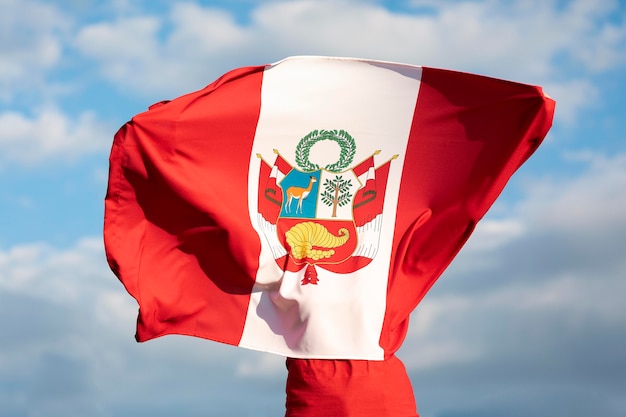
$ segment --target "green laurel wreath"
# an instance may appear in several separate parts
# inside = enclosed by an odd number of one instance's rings
[[[320,169],[319,164],[315,164],[310,161],[310,150],[317,142],[325,140],[331,140],[337,143],[340,148],[340,155],[338,160],[334,163],[326,165],[324,168],[330,172],[337,173],[348,167],[354,159],[356,148],[355,140],[344,130],[314,130],[302,138],[299,142],[295,150],[296,156],[296,164],[304,171],[315,171]]]

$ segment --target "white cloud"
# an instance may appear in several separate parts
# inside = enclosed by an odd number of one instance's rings
[[[103,288],[100,284],[105,258],[101,258],[102,250],[102,244],[99,239],[87,238],[80,241],[72,248],[61,250],[44,243],[36,243],[17,246],[0,252],[0,288],[12,292],[47,300],[61,305],[67,302],[74,302],[85,297],[90,297]],[[112,287],[110,284],[104,287]]]
[[[105,22],[86,26],[76,35],[75,44],[86,56],[94,58],[101,63],[103,74],[109,79],[122,86],[130,86],[134,89],[149,95],[170,94],[181,94],[192,88],[199,88],[210,82],[213,78],[230,69],[228,62],[251,46],[254,34],[236,24],[232,16],[223,10],[211,8],[203,8],[192,3],[181,3],[172,6],[170,18],[166,21],[148,16],[121,18],[113,22]],[[164,30],[167,25],[171,25],[171,30]]]
[[[167,47],[172,51],[184,50],[186,54],[193,54],[198,50],[212,53],[223,52],[231,48],[237,48],[252,40],[250,34],[243,28],[237,25],[232,15],[226,11],[213,8],[204,8],[192,3],[183,3],[172,6],[171,19],[176,29],[168,40]]]
[[[44,84],[45,73],[59,64],[63,51],[63,36],[69,29],[71,22],[53,6],[39,2],[28,0],[3,0],[0,4],[0,100],[8,101],[12,100],[16,92],[32,89],[42,88]]]
[[[65,162],[74,160],[83,155],[106,151],[110,146],[109,133],[114,130],[98,120],[93,112],[83,112],[73,121],[66,115],[54,108],[47,108],[37,112],[33,118],[18,112],[8,111],[0,114],[0,167],[9,163],[15,163],[25,165],[32,165],[47,160],[55,160]]]
[[[526,226],[518,219],[506,219],[502,220],[490,219],[486,219],[481,223],[479,228],[475,232],[473,238],[473,244],[467,249],[474,251],[487,251],[496,249],[524,235]]]
[[[249,358],[243,358],[237,365],[235,372],[239,375],[246,377],[255,376],[281,377],[284,372],[284,367],[285,359],[279,355],[259,354],[251,354]]]
[[[77,38],[77,44],[87,56],[97,56],[107,64],[104,69],[108,75],[114,78],[122,78],[129,75],[121,64],[127,65],[140,64],[148,59],[153,59],[158,47],[157,33],[161,23],[157,17],[134,17],[120,20],[112,24],[104,23],[93,24],[82,29]]]
[[[585,175],[576,178],[546,179],[536,181],[537,185],[528,190],[531,198],[520,206],[520,210],[537,229],[553,230],[581,237],[620,230],[626,223],[626,154],[620,154],[609,156],[589,152],[578,153],[579,163],[588,165]]]
[[[578,111],[591,103],[597,92],[590,82],[579,78],[564,78],[562,71],[563,62],[574,62],[583,73],[608,69],[624,64],[626,34],[624,28],[610,19],[619,6],[616,2],[601,3],[579,0],[562,5],[555,1],[458,1],[433,3],[433,13],[419,14],[392,12],[374,2],[339,1],[325,2],[298,0],[286,2],[263,2],[251,10],[249,23],[241,24],[228,11],[186,3],[173,5],[169,16],[165,21],[149,16],[128,18],[85,26],[78,34],[75,44],[83,53],[100,62],[105,76],[114,82],[159,100],[165,95],[178,95],[204,86],[223,73],[238,66],[264,64],[292,55],[342,55],[396,61],[475,72],[536,84],[548,84],[547,93],[564,102],[559,104],[559,116],[566,122],[573,122]]]
[[[602,2],[598,2],[591,0],[577,0],[566,4],[569,13],[562,19],[567,26],[580,33],[588,33],[586,37],[579,37],[575,39],[576,43],[570,46],[572,55],[580,64],[594,71],[600,71],[617,66],[623,66],[626,62],[626,58],[623,53],[626,39],[626,15],[620,9],[620,0],[610,0]],[[608,16],[613,19],[601,19]],[[594,24],[598,19],[602,23]]]
[[[566,381],[577,389],[586,389],[587,379],[580,369],[594,369],[623,354],[618,345],[626,323],[622,295],[626,290],[626,262],[622,256],[611,256],[593,271],[573,266],[572,253],[560,253],[569,243],[593,240],[597,252],[615,252],[614,245],[624,246],[626,201],[619,197],[625,183],[626,167],[624,154],[609,158],[586,153],[578,158],[589,167],[578,177],[568,182],[546,181],[503,219],[486,219],[452,267],[420,305],[415,315],[401,355],[411,373],[425,376],[432,390],[444,383],[447,401],[451,395],[461,399],[466,386],[456,387],[446,382],[446,374],[453,381],[470,375],[474,389],[483,390],[494,380],[503,386],[530,391]],[[245,413],[256,403],[266,404],[268,416],[281,412],[285,371],[282,358],[241,350],[198,339],[172,336],[137,345],[132,339],[137,305],[107,268],[100,238],[86,238],[65,249],[41,243],[22,245],[0,250],[0,368],[0,387],[9,383],[20,397],[0,395],[8,410],[60,416],[72,412],[68,403],[90,415],[106,415],[116,409],[132,410],[132,403],[148,411],[169,404],[170,410],[202,410],[208,400],[216,407],[230,407]],[[596,378],[607,386],[623,369],[618,365]],[[555,262],[548,268],[535,259],[542,255]],[[447,406],[433,397],[426,401],[441,410]],[[251,400],[243,405],[237,398],[244,392]],[[507,367],[507,379],[499,376],[504,362]],[[39,396],[55,388],[56,397]],[[419,377],[415,381],[417,395],[422,387]],[[153,398],[164,399],[158,405],[151,402]],[[592,352],[601,347],[601,355]]]
[[[263,409],[270,402],[276,409],[269,415],[276,414],[282,405],[274,399],[281,396],[285,372],[283,361],[257,352],[250,352],[196,338],[169,336],[138,345],[133,338],[138,306],[107,267],[101,238],[83,238],[68,248],[59,248],[43,243],[33,243],[0,249],[0,397],[4,412],[17,415],[61,417],[72,416],[109,416],[120,410],[130,416],[138,408],[152,415],[204,414],[209,403],[212,410],[234,409],[246,413],[254,409],[256,404]],[[240,391],[260,396],[253,401],[241,404]]]
[[[590,81],[585,79],[574,79],[565,81],[551,81],[544,84],[543,88],[546,93],[557,102],[555,114],[555,123],[560,123],[566,126],[572,126],[576,124],[581,109],[592,107],[596,104],[599,94],[598,88]]]
[[[623,302],[623,295],[626,291],[626,259],[623,255],[626,242],[626,155],[620,154],[610,157],[589,153],[579,154],[579,162],[587,165],[585,172],[574,179],[537,181],[524,200],[512,209],[508,218],[481,222],[476,232],[451,266],[417,309],[402,354],[408,366],[413,370],[440,369],[465,363],[484,363],[484,373],[490,372],[490,359],[508,355],[510,361],[521,361],[545,345],[545,357],[537,357],[531,368],[538,372],[546,363],[574,355],[586,348],[586,332],[604,329],[602,333],[595,335],[597,344],[626,328],[626,306]],[[578,366],[593,368],[604,359],[590,354]],[[617,351],[610,347],[607,355],[617,355]],[[557,372],[569,372],[567,367]],[[564,355],[558,359],[552,355]]]

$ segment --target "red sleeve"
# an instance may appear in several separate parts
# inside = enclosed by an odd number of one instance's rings
[[[392,356],[384,361],[347,360],[287,359],[288,376],[286,390],[286,417],[318,417],[322,416],[343,417],[417,417],[416,405],[411,384],[403,364],[397,357]]]

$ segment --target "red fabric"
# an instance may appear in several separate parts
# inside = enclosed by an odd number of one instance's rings
[[[204,89],[158,105],[135,117],[116,133],[110,159],[109,185],[106,200],[104,235],[109,265],[140,305],[136,337],[139,342],[172,333],[203,337],[236,345],[241,337],[258,262],[259,239],[250,222],[245,189],[248,179],[247,168],[259,113],[261,83],[264,66],[237,69],[225,75]],[[224,157],[223,151],[233,147],[241,150]],[[245,240],[248,250],[243,252],[239,246]]]
[[[252,225],[247,201],[250,157],[261,106],[261,90],[264,66],[233,70],[204,89],[158,105],[132,119],[116,135],[110,159],[109,187],[106,200],[104,236],[108,263],[140,306],[136,337],[140,342],[171,333],[197,336],[235,345],[240,343],[254,281],[259,266],[260,238]],[[538,147],[550,127],[555,104],[537,87],[456,72],[424,68],[403,166],[387,285],[386,310],[379,343],[385,353],[384,361],[287,359],[286,417],[417,417],[412,387],[402,364],[394,355],[404,339],[412,311],[445,269],[516,170]],[[389,164],[377,168],[374,179],[368,181],[360,197],[364,200],[384,196]],[[270,184],[259,184],[269,197],[279,197],[275,177]],[[269,204],[258,208],[262,215],[275,219],[277,207]],[[291,167],[279,154],[275,167],[284,175]],[[262,175],[269,178],[272,166],[262,164]],[[364,174],[369,162],[356,170]]]
[[[135,117],[117,132],[110,158],[109,188],[106,197],[104,233],[108,263],[140,306],[136,337],[140,342],[167,334],[191,335],[236,345],[240,343],[259,262],[261,239],[253,227],[247,202],[250,156],[261,107],[261,90],[264,66],[235,69],[202,90],[157,105]],[[389,358],[403,342],[410,314],[457,253],[517,168],[532,154],[550,128],[555,103],[537,87],[452,71],[424,68],[403,168],[387,285],[386,310],[379,344]],[[384,195],[388,164],[376,170],[375,180],[368,180],[362,194],[363,199]],[[258,208],[266,217],[275,217],[280,204]],[[289,164],[278,154],[276,166],[283,174],[289,169]],[[266,190],[270,196],[279,196],[274,180]],[[366,264],[370,258],[354,257],[352,262]],[[363,222],[356,207],[355,220]],[[261,166],[267,176],[272,167]]]
[[[405,336],[411,313],[452,260],[469,237],[478,221],[484,216],[513,174],[539,146],[551,126],[555,102],[543,95],[541,88],[477,75],[424,67],[407,150],[399,197],[390,272],[388,282],[387,310],[380,341],[388,355],[398,350]]]
[[[349,360],[337,360],[287,359],[288,375],[286,389],[286,417],[418,417],[412,387],[404,366],[397,357],[392,356],[383,361]]]

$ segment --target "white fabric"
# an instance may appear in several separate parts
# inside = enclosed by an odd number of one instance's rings
[[[250,162],[248,201],[250,216],[262,242],[257,285],[253,292],[240,346],[268,351],[293,357],[381,360],[384,355],[379,339],[386,307],[386,290],[397,199],[404,156],[420,84],[421,68],[347,59],[301,57],[288,59],[267,67],[264,74],[261,98],[262,105]],[[295,149],[300,139],[312,130],[346,130],[356,140],[356,153],[353,165],[364,160],[380,149],[380,154],[375,156],[376,166],[398,155],[391,163],[383,214],[367,227],[380,228],[380,241],[375,250],[371,250],[372,243],[364,242],[359,246],[365,256],[375,256],[371,263],[358,271],[346,274],[336,274],[317,266],[320,282],[316,285],[300,285],[305,269],[295,273],[282,271],[275,262],[276,242],[269,242],[262,229],[268,229],[257,210],[259,166],[262,161],[258,154],[268,161],[274,161],[274,148],[295,168]],[[311,160],[321,166],[336,161],[339,154],[328,151],[314,153],[320,141],[311,151]],[[327,155],[328,161],[312,160]]]

